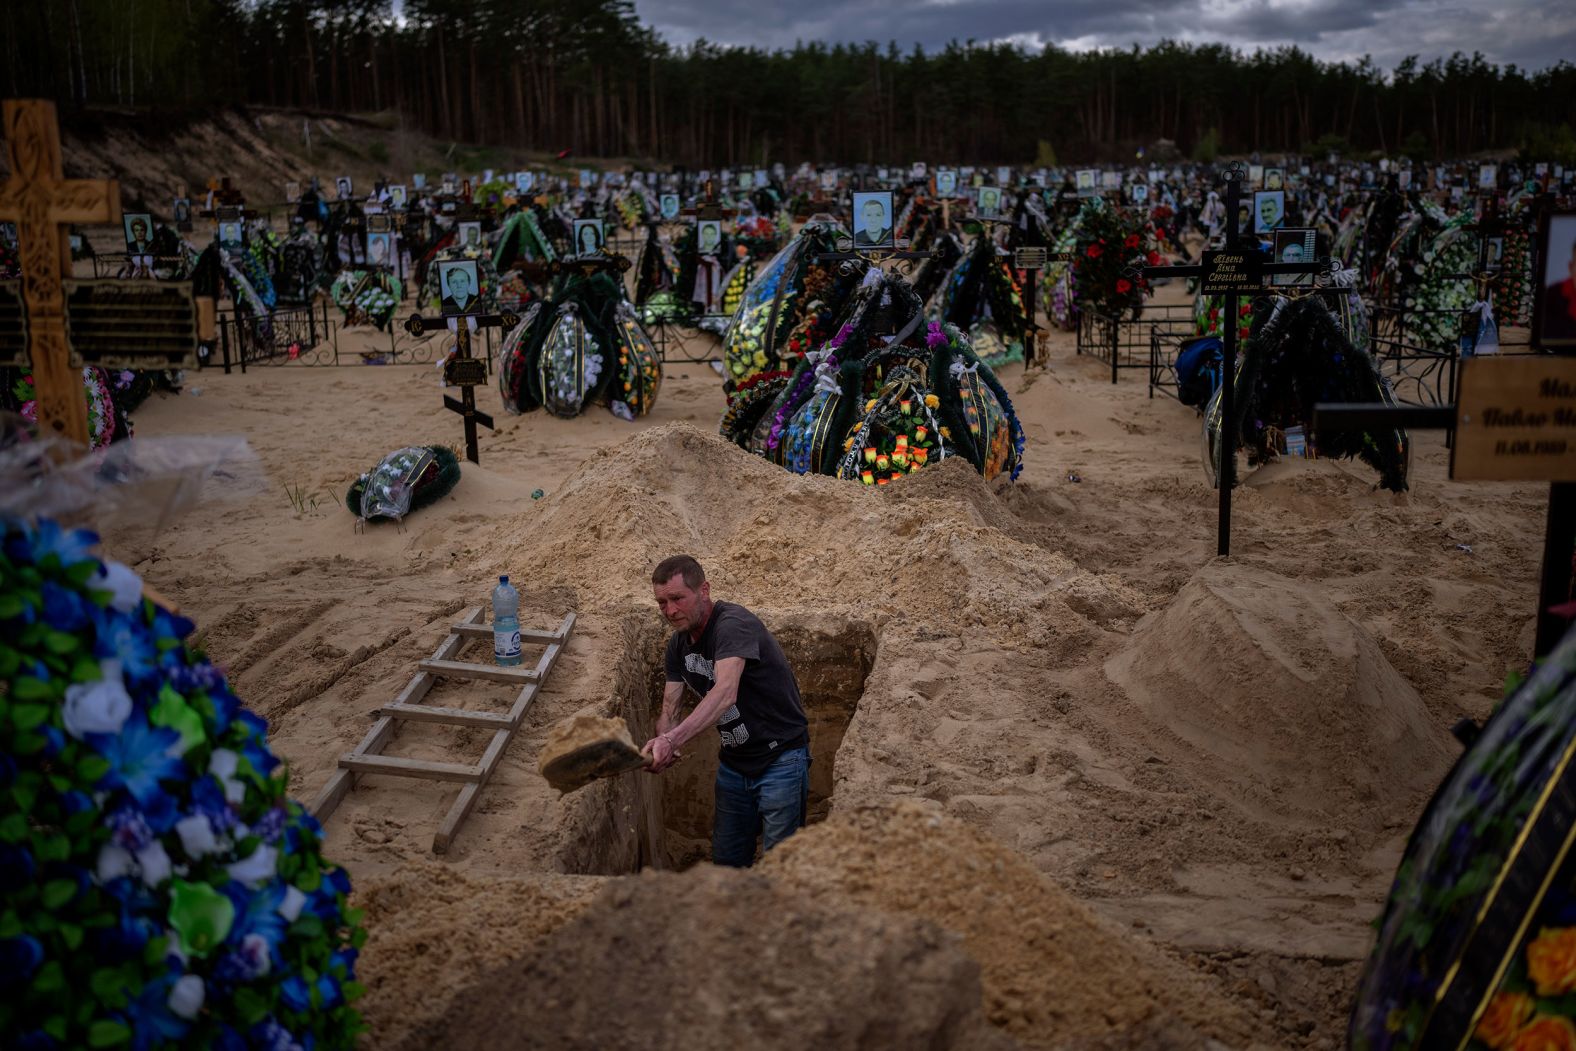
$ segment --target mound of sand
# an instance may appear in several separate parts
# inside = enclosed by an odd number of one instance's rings
[[[1121,1039],[1164,1031],[1179,1035],[1170,1046],[1187,1047],[1202,1034],[1232,1042],[1242,1042],[1249,1022],[1209,985],[1149,947],[1109,927],[1014,852],[961,821],[914,802],[841,811],[787,841],[764,858],[760,870],[816,899],[844,898],[864,909],[921,917],[962,936],[964,948],[980,965],[987,1018],[1029,1046],[1056,1046],[1082,1039],[1111,1039],[1104,1046],[1162,1046]]]
[[[1138,596],[1115,580],[1093,576],[1062,555],[1016,540],[987,522],[978,505],[996,499],[971,468],[942,465],[878,490],[824,477],[798,476],[682,423],[656,427],[588,457],[540,509],[500,525],[482,551],[511,550],[513,564],[536,581],[574,585],[582,603],[650,603],[644,571],[669,554],[685,551],[703,560],[717,595],[771,594],[776,608],[805,608],[887,618],[909,616],[960,628],[986,628],[994,634],[1069,653],[1088,643],[1091,623],[1140,613]]]
[[[779,886],[760,874],[707,867],[681,874],[649,872],[610,883],[587,910],[542,941],[524,959],[493,969],[468,986],[443,1016],[390,1046],[410,1051],[439,1045],[479,1051],[529,1049],[604,1051],[611,1048],[685,1049],[802,1048],[884,1051],[990,1049],[1009,1051],[1015,1044],[990,1030],[980,1014],[979,968],[958,947],[956,938],[921,920],[858,909]]]
[[[1449,736],[1435,727],[1418,692],[1392,667],[1371,635],[1329,601],[1317,587],[1244,565],[1214,563],[1198,572],[1164,611],[1142,622],[1130,645],[1106,663],[1106,673],[1169,735],[1185,762],[1188,753],[1214,770],[1213,786],[1253,813],[1349,819],[1362,826],[1405,810],[1416,793],[1432,788],[1450,761]]]
[[[421,860],[406,860],[393,876],[358,878],[353,903],[364,910],[368,939],[357,963],[357,978],[367,989],[359,1005],[369,1029],[363,1046],[384,1049],[430,1029],[457,994],[463,996],[479,976],[517,957],[586,908],[605,881],[601,878],[536,875],[523,880],[467,876],[452,867]],[[417,1042],[414,1046],[464,1046]]]

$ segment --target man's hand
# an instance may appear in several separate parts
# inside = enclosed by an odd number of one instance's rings
[[[660,773],[680,758],[680,754],[667,735],[663,734],[649,740],[641,750],[649,759],[647,771],[654,774]]]

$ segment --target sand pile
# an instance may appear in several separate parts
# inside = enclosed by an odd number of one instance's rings
[[[455,995],[468,989],[481,974],[517,957],[586,908],[604,882],[601,878],[539,875],[526,879],[468,877],[451,866],[413,859],[405,861],[393,876],[358,878],[353,903],[364,910],[369,937],[358,962],[357,977],[368,989],[360,1005],[370,1030],[362,1040],[366,1047],[387,1048],[415,1033],[425,1032]]]
[[[647,1048],[653,1051],[753,1048],[883,1051],[991,1049],[1009,1051],[1015,1044],[990,1030],[980,1014],[979,969],[950,935],[921,920],[860,909],[781,887],[759,874],[706,867],[679,874],[651,872],[610,883],[587,910],[542,941],[524,959],[492,969],[466,988],[441,1018],[411,1031],[402,1042],[376,1045],[412,1050],[436,1045],[474,1050]]]
[[[759,870],[817,899],[836,894],[857,903],[860,908],[920,917],[963,936],[963,947],[980,965],[987,1018],[1027,1045],[1049,1047],[1080,1039],[1112,1038],[1112,1046],[1154,1046],[1125,1043],[1122,1034],[1194,1031],[1230,1043],[1246,1043],[1248,1020],[1204,981],[1150,948],[1109,927],[1015,853],[969,825],[919,804],[904,803],[836,811],[827,821],[800,833],[766,856]],[[1183,1048],[1199,1034],[1173,1042]]]
[[[650,602],[644,571],[668,554],[684,550],[702,559],[718,595],[770,595],[773,607],[852,611],[882,618],[909,616],[955,628],[986,628],[996,635],[1062,651],[1088,643],[1089,622],[1140,614],[1138,595],[1115,580],[1089,574],[1062,555],[1020,542],[984,522],[976,503],[995,499],[969,469],[940,467],[879,491],[826,478],[797,476],[681,423],[652,429],[588,457],[536,514],[529,511],[500,526],[483,548],[514,550],[513,563],[540,582],[574,585],[583,602]]]
[[[1106,673],[1166,732],[1172,746],[1209,767],[1214,777],[1201,779],[1252,814],[1348,819],[1360,826],[1383,819],[1435,784],[1451,759],[1447,734],[1435,726],[1415,689],[1394,669],[1372,637],[1312,585],[1248,566],[1215,563],[1199,571],[1167,609],[1142,623],[1131,644],[1106,664]]]

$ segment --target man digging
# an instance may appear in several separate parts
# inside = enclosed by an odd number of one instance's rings
[[[666,684],[655,736],[641,749],[650,759],[649,771],[659,773],[673,764],[682,745],[715,724],[721,738],[712,841],[714,864],[744,868],[752,864],[758,834],[767,851],[805,825],[810,761],[807,721],[796,680],[779,644],[756,616],[738,604],[712,601],[702,566],[691,556],[679,555],[662,560],[652,575],[654,594],[662,615],[675,628],[665,652]],[[687,685],[702,698],[688,717],[678,722],[678,711]]]

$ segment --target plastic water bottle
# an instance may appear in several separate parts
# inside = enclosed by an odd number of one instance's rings
[[[501,575],[497,586],[492,593],[495,662],[502,666],[516,666],[521,664],[521,638],[518,619],[519,593],[511,586],[507,575]]]

